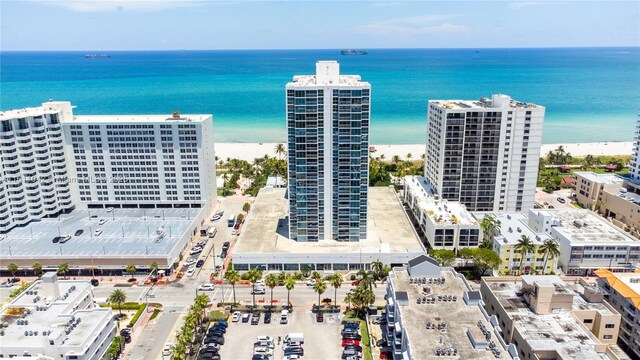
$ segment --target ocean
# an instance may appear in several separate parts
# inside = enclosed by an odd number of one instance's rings
[[[184,113],[212,113],[214,118],[216,142],[286,142],[284,85],[296,74],[314,74],[316,60],[338,60],[343,74],[358,74],[372,85],[371,144],[409,144],[424,143],[426,138],[426,105],[428,99],[476,99],[496,93],[508,94],[515,99],[546,106],[543,143],[561,143],[632,140],[640,104],[640,48],[566,48],[555,49],[369,49],[369,55],[342,56],[339,50],[166,51],[150,52],[108,52],[112,58],[87,59],[84,52],[0,52],[0,110],[37,106],[50,99],[71,101],[77,114],[121,114],[170,113],[176,109]]]

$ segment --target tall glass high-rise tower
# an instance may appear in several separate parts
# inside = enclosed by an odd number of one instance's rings
[[[291,239],[298,241],[334,240],[339,241],[358,241],[367,237],[368,150],[370,111],[370,84],[362,81],[358,75],[340,75],[337,61],[317,61],[316,66],[316,75],[304,75],[294,76],[293,81],[286,85],[288,144],[288,192],[290,208],[289,229]]]

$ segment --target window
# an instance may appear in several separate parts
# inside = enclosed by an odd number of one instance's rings
[[[584,318],[583,323],[588,324],[589,324],[593,323],[593,319],[585,319]]]
[[[605,327],[606,329],[610,329],[615,328],[615,324],[606,324]]]
[[[604,334],[603,339],[612,339],[612,335],[605,335]]]

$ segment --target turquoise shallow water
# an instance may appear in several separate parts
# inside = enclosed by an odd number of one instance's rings
[[[336,59],[340,62],[342,73],[359,74],[372,84],[372,143],[404,144],[425,142],[426,100],[431,99],[475,99],[495,93],[505,93],[521,101],[534,102],[547,107],[543,139],[544,143],[631,140],[640,104],[640,48],[573,48],[569,49],[372,49],[367,56],[341,56],[339,50],[220,51],[113,52],[109,59],[85,59],[81,52],[0,52],[0,108],[4,110],[38,105],[49,99],[73,101],[76,114],[118,114],[169,113],[175,108],[184,113],[213,113],[217,141],[252,142],[277,142],[285,140],[284,102],[284,86],[296,74],[309,74],[315,71],[315,61]]]

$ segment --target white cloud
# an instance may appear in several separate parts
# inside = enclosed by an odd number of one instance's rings
[[[518,9],[535,6],[555,5],[559,5],[564,4],[564,2],[552,1],[515,1],[517,2],[512,2],[508,3],[508,8],[511,9]]]
[[[121,11],[150,12],[164,10],[174,8],[192,6],[196,6],[204,3],[204,1],[186,0],[157,1],[149,0],[135,0],[131,1],[121,0],[81,0],[65,1],[52,0],[39,2],[49,5],[62,7],[72,11],[88,13],[91,12],[116,12]]]
[[[406,5],[406,2],[398,1],[381,1],[383,2],[378,2],[373,4],[373,7],[391,7],[402,6]]]
[[[458,33],[471,30],[468,26],[446,22],[447,21],[458,17],[460,15],[454,14],[446,14],[442,15],[428,15],[389,19],[391,20],[381,21],[363,25],[356,28],[360,32],[383,35],[400,34],[425,34],[448,33]]]

